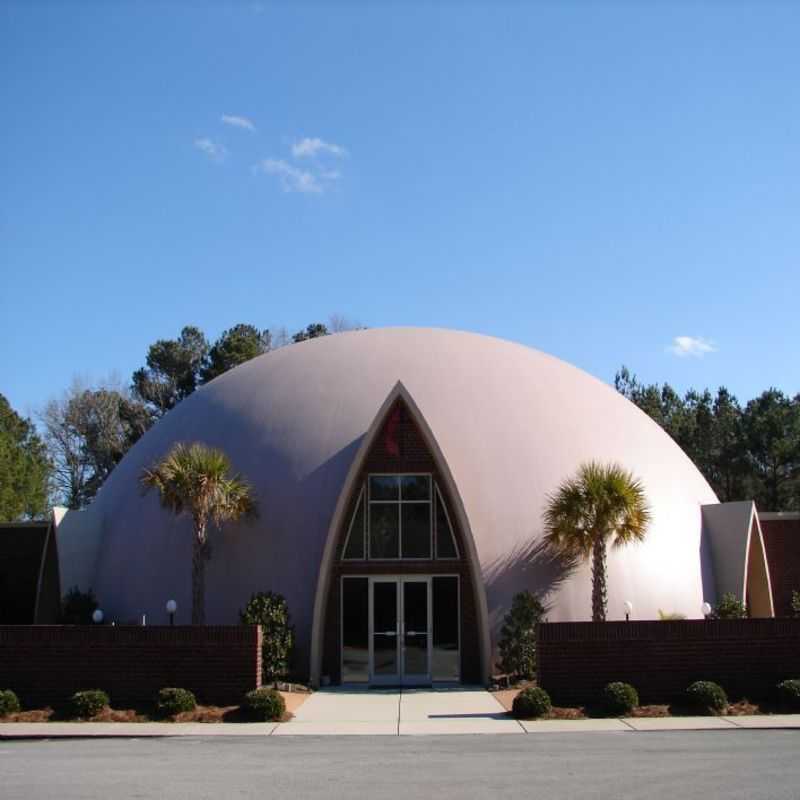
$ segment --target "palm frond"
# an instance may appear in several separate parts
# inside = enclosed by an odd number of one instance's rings
[[[603,464],[593,461],[580,465],[576,476],[563,482],[554,494],[548,496],[543,518],[545,542],[558,553],[588,557],[596,540],[601,538],[616,546],[644,540],[651,518],[642,483],[618,464]]]
[[[230,475],[231,465],[226,455],[220,450],[208,447],[200,443],[177,443],[162,460],[143,470],[140,480],[144,491],[158,490],[162,506],[176,514],[189,513],[197,523],[203,524],[210,519],[219,525],[246,516],[257,516],[257,508],[251,487],[237,475]]]

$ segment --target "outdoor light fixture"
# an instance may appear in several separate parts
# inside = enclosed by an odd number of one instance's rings
[[[166,602],[166,610],[169,616],[170,624],[171,626],[174,625],[174,616],[177,610],[177,604],[175,600],[171,599]]]
[[[708,618],[712,611],[711,605],[707,602],[703,602],[701,609],[704,617]]]
[[[625,618],[628,622],[633,609],[633,605],[631,601],[626,601],[624,605],[625,609]]]
[[[98,608],[94,611],[92,615],[92,619],[94,623],[99,624],[103,622],[104,616],[102,610]]]

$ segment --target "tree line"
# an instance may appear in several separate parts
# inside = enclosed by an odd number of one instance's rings
[[[754,500],[761,511],[800,510],[800,394],[791,397],[772,387],[743,405],[723,386],[714,392],[690,390],[681,396],[668,384],[643,384],[623,366],[615,377],[615,388],[658,423],[690,457],[709,483],[721,502]]]
[[[212,343],[198,327],[186,325],[175,339],[159,339],[148,347],[144,365],[133,372],[129,386],[117,380],[106,380],[101,385],[89,386],[76,379],[60,398],[50,400],[38,414],[41,434],[32,422],[18,415],[0,394],[0,520],[45,517],[51,505],[60,504],[75,509],[86,507],[130,447],[162,416],[201,386],[236,366],[277,348],[356,327],[340,316],[332,316],[328,325],[315,322],[289,336],[284,328],[274,332],[248,324],[238,324],[226,330]]]
[[[76,381],[60,399],[51,400],[39,414],[41,435],[32,422],[18,415],[0,394],[0,520],[43,517],[54,502],[76,509],[87,506],[123,455],[158,419],[202,385],[234,367],[270,350],[354,327],[340,317],[333,317],[329,325],[314,323],[290,336],[285,330],[273,332],[247,324],[236,324],[210,343],[200,328],[186,325],[175,339],[160,339],[149,346],[143,366],[134,371],[129,385],[107,380],[102,386],[89,387]],[[761,510],[800,510],[800,395],[791,397],[772,387],[743,405],[724,387],[680,394],[668,384],[644,384],[623,365],[613,380],[617,390],[651,417],[678,443],[700,470],[722,502],[754,499]]]

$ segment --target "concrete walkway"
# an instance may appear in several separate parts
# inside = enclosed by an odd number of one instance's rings
[[[314,693],[297,709],[294,719],[286,723],[76,723],[64,722],[42,723],[0,723],[0,739],[7,738],[230,736],[364,735],[513,734],[584,732],[626,732],[709,730],[736,730],[761,728],[800,729],[800,715],[777,715],[726,717],[618,718],[575,720],[513,720],[490,693],[481,688],[458,687],[454,689],[355,690],[331,689]]]
[[[280,726],[273,732],[277,735],[365,734],[370,735],[524,733],[523,729],[517,721],[510,718],[497,700],[484,689],[459,688],[455,689],[331,690],[316,692],[298,710],[293,720]]]

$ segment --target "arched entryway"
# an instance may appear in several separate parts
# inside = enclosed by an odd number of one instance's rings
[[[488,632],[485,593],[476,566],[474,545],[460,497],[431,431],[402,384],[398,384],[380,410],[355,459],[332,522],[318,584],[312,640],[311,682],[328,681],[334,684],[385,685],[431,685],[453,683],[485,683],[488,672]]]

